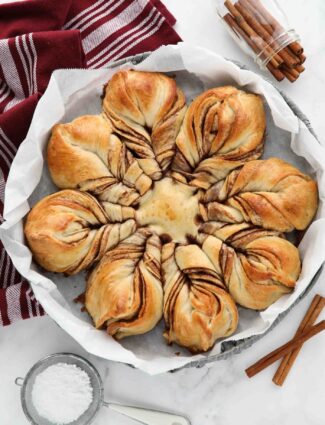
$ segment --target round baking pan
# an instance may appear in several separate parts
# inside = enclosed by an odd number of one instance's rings
[[[292,305],[285,311],[281,313],[269,329],[262,334],[243,339],[236,341],[222,343],[221,353],[202,359],[193,361],[179,368],[175,369],[170,372],[175,372],[185,368],[194,367],[199,368],[209,363],[219,360],[224,360],[232,356],[232,355],[241,353],[245,349],[251,347],[254,343],[273,330],[276,325],[285,318],[285,317],[306,295],[316,283],[321,272],[322,267],[320,267],[318,271],[317,271],[306,289]],[[263,76],[264,79],[271,84],[280,94],[293,112],[301,121],[305,123],[308,129],[315,139],[319,142],[319,140],[311,125],[309,120],[296,104],[282,91],[277,88],[270,79]],[[110,63],[107,67],[111,69],[117,68],[126,63],[130,63],[136,66],[149,56],[151,52],[144,52],[146,53],[139,54],[116,61]],[[248,69],[246,66],[237,61],[226,58],[228,60],[234,63],[242,69]]]

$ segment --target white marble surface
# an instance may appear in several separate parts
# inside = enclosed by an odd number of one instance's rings
[[[14,383],[15,376],[23,376],[35,362],[46,355],[61,351],[78,353],[90,359],[99,369],[105,384],[105,395],[107,399],[133,404],[140,404],[156,408],[167,409],[186,414],[191,420],[193,425],[232,425],[237,423],[255,425],[323,425],[325,421],[325,368],[324,363],[325,335],[320,335],[306,344],[283,388],[276,387],[271,380],[276,368],[275,364],[249,381],[243,370],[260,357],[289,339],[293,334],[315,292],[325,295],[324,283],[325,277],[324,271],[315,288],[274,330],[251,348],[229,360],[217,362],[210,368],[188,369],[172,374],[165,374],[152,377],[126,366],[102,360],[88,355],[48,317],[23,321],[6,328],[0,328],[0,425],[23,425],[27,424],[20,406],[19,389]],[[323,29],[325,21],[325,3],[321,0],[312,0],[308,2],[301,0],[287,0],[281,4],[290,14],[292,22],[301,35],[308,58],[305,72],[296,83],[283,82],[278,84],[301,108],[309,117],[316,131],[325,144],[325,121],[323,117],[325,109],[325,33]],[[207,47],[227,57],[237,59],[256,70],[255,64],[241,53],[218,22],[216,18],[211,0],[164,0],[166,4],[178,19],[177,29],[184,40]],[[134,422],[104,408],[95,421],[95,425],[130,425]]]

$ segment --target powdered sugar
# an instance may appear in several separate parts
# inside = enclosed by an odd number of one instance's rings
[[[91,403],[93,398],[93,391],[88,374],[76,365],[64,363],[59,363],[50,366],[41,372],[36,378],[32,390],[32,402],[39,415],[56,425],[62,425],[67,424],[76,420],[87,410]]]

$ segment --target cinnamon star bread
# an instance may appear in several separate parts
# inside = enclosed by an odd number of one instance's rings
[[[262,97],[230,86],[213,88],[201,94],[187,107],[185,97],[174,79],[160,73],[123,70],[115,73],[104,89],[102,114],[78,117],[71,122],[54,126],[48,145],[47,157],[50,174],[60,191],[44,198],[35,205],[27,217],[25,235],[36,262],[47,270],[72,274],[89,268],[84,304],[96,328],[105,328],[109,334],[118,339],[151,331],[163,316],[166,328],[164,335],[168,343],[177,343],[195,353],[208,351],[219,338],[227,337],[235,332],[239,319],[236,304],[260,311],[294,289],[301,267],[298,249],[285,237],[285,232],[306,229],[316,213],[318,202],[317,186],[314,180],[283,160],[276,158],[262,159],[266,123]]]

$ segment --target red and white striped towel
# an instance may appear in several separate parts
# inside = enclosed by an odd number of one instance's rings
[[[20,2],[0,5],[0,223],[2,219],[5,182],[18,147],[26,135],[37,103],[46,88],[53,70],[61,68],[103,68],[111,61],[146,51],[154,50],[164,44],[174,44],[181,40],[172,27],[176,20],[159,0],[27,0]],[[17,320],[43,315],[44,311],[35,298],[29,285],[14,268],[0,241],[0,325],[7,325]]]

